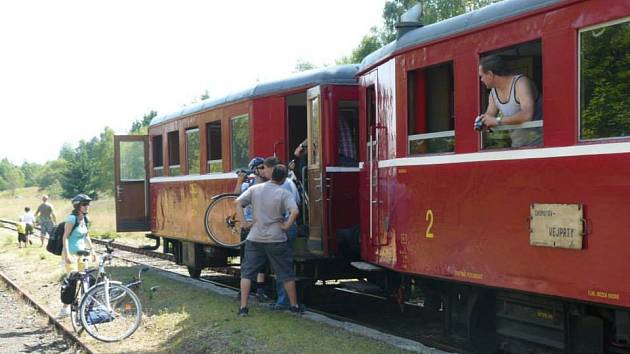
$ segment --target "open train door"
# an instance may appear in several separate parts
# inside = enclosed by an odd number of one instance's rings
[[[308,207],[309,221],[309,227],[308,250],[316,252],[323,251],[322,233],[323,201],[323,189],[324,185],[322,177],[322,166],[321,107],[322,103],[320,85],[307,90],[307,136],[308,146],[307,150],[308,158],[307,176],[308,180],[308,195],[309,203]]]
[[[150,230],[149,187],[149,176],[148,171],[149,155],[148,135],[116,135],[114,139],[115,167],[115,182],[116,194],[115,198],[116,212],[116,230],[120,232],[143,231]]]

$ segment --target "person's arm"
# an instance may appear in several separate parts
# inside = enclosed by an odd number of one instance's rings
[[[531,121],[534,115],[535,103],[535,99],[534,95],[535,91],[532,86],[533,84],[529,78],[523,76],[518,79],[515,85],[515,92],[517,101],[520,102],[520,111],[512,116],[503,117],[501,121],[501,125],[517,125],[529,121]],[[498,112],[491,96],[487,112],[484,115],[483,122],[489,127],[493,127],[499,125],[496,116]],[[489,114],[491,104],[492,104],[494,110],[494,114]]]
[[[301,157],[305,151],[307,146],[307,139],[306,139],[298,145],[294,152],[294,156],[297,157]]]
[[[51,204],[50,208],[51,206],[51,219],[55,225],[57,223],[56,218],[56,216],[54,212],[54,208],[52,206]]]
[[[293,224],[297,218],[299,214],[299,211],[297,207],[291,207],[289,210],[290,213],[288,218],[287,219],[283,224],[282,222],[281,228],[283,231],[287,231]]]
[[[244,182],[246,177],[247,177],[246,173],[242,172],[238,174],[237,180],[234,191],[235,194],[241,194],[241,190],[243,182]]]
[[[289,215],[285,221],[281,225],[281,229],[286,232],[293,224],[299,215],[299,211],[297,205],[294,200],[292,195],[289,193],[285,193],[284,204],[289,213]]]
[[[251,203],[251,188],[249,188],[238,197],[235,202],[237,220],[242,220],[241,228],[247,229],[251,228],[252,224],[245,219],[244,214],[244,207]]]
[[[496,120],[496,116],[498,113],[498,109],[495,104],[494,99],[492,96],[492,91],[489,95],[488,100],[488,106],[485,113],[476,118],[481,119],[484,125],[491,127],[498,125],[497,121]]]
[[[245,220],[244,214],[244,210],[243,206],[239,200],[236,200],[235,203],[237,220],[242,220],[241,227],[241,229],[247,229],[251,228],[252,224]]]
[[[522,77],[517,80],[515,87],[515,95],[518,102],[520,102],[520,110],[517,114],[504,118],[503,123],[506,124],[520,124],[532,120],[534,116],[535,104],[536,99],[535,94],[534,84],[528,77]]]

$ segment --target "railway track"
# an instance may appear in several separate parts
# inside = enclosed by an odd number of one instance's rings
[[[324,304],[313,304],[307,303],[308,309],[307,316],[319,321],[376,339],[391,343],[405,349],[410,349],[418,352],[437,353],[433,348],[449,352],[455,352],[461,349],[427,337],[399,333],[382,325],[378,325],[365,320],[365,316],[361,319],[348,313],[349,303],[363,304],[365,308],[382,308],[383,298],[367,296],[363,294],[353,293],[334,285],[319,284],[314,289],[322,293],[312,297],[328,299]],[[176,277],[188,278],[192,281],[198,281],[212,287],[225,290],[223,294],[236,297],[239,291],[238,282],[240,272],[234,267],[209,268],[204,270],[199,279],[191,280],[185,266],[176,265],[173,255],[114,242],[113,247],[119,251],[114,254],[115,257],[124,261],[143,266],[148,266],[159,271],[168,273]],[[15,231],[15,221],[0,219],[1,226]],[[104,239],[92,238],[93,243],[99,245],[99,249],[110,240]],[[378,306],[374,305],[374,301],[381,302]],[[379,313],[374,316],[383,315]]]

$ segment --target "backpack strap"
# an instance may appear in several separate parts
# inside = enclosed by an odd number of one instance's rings
[[[71,230],[70,234],[77,228],[79,224],[79,220],[77,218],[77,220],[73,226],[72,230]],[[86,215],[84,215],[83,220],[87,228],[89,221],[89,220]],[[73,215],[72,213],[71,215]]]

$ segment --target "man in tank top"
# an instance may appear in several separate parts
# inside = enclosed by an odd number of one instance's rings
[[[542,120],[542,98],[532,80],[522,75],[513,75],[503,58],[497,55],[491,55],[481,59],[479,67],[479,76],[484,85],[491,90],[488,105],[486,112],[479,117],[485,126],[490,127],[506,125],[515,125],[534,120]],[[514,129],[509,131],[513,147],[537,146],[542,144],[542,128]]]

